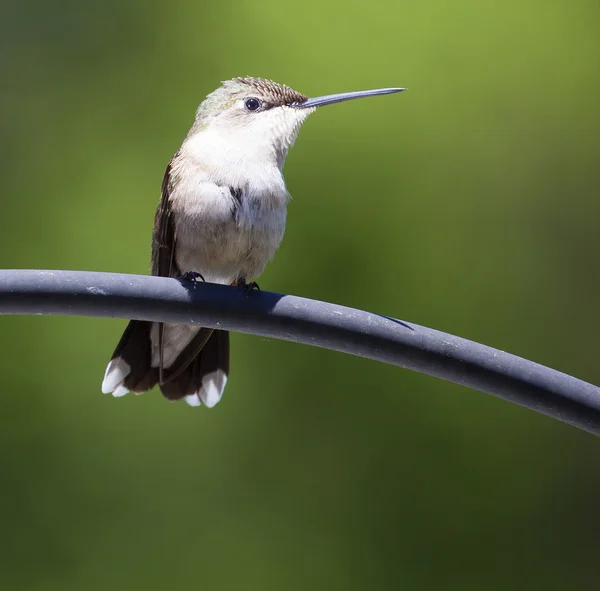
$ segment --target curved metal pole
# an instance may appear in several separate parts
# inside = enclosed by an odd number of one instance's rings
[[[240,289],[214,284],[182,282],[175,279],[147,276],[73,271],[0,270],[0,314],[43,314],[96,316],[195,324],[308,344],[382,361],[448,380],[529,408],[594,434],[600,436],[600,388],[538,364],[475,342],[410,323],[334,304],[262,291],[247,293]]]

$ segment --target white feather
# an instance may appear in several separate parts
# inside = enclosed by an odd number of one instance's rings
[[[188,395],[184,398],[187,404],[193,407],[197,407],[202,405],[202,404],[199,397],[197,393],[193,393],[195,394]]]
[[[206,407],[212,408],[220,401],[227,382],[227,376],[221,369],[204,376],[202,383],[202,387],[198,393],[199,398],[200,398]]]
[[[122,385],[118,385],[112,392],[113,397],[121,397],[129,393],[129,389]]]
[[[103,393],[107,394],[112,392],[121,385],[123,381],[131,371],[131,367],[120,357],[116,357],[109,362],[106,369],[104,378],[101,389]]]

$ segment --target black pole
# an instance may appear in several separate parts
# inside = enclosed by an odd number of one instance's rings
[[[504,399],[547,415],[596,435],[600,435],[600,388],[570,376],[516,356],[468,340],[414,324],[330,303],[267,292],[250,292],[222,285],[186,282],[160,277],[77,271],[0,270],[0,314],[41,314],[113,317],[194,324],[253,334],[326,348],[381,361],[448,380]]]

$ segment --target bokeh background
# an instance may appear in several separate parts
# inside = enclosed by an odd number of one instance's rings
[[[600,136],[600,5],[594,0],[500,0],[488,1],[262,2],[3,0],[0,18],[0,110],[1,160],[0,266],[147,273],[152,220],[164,168],[188,131],[197,104],[222,80],[244,74],[272,78],[310,95],[392,85],[409,87],[405,94],[327,107],[310,118],[289,157],[284,174],[293,197],[283,246],[260,280],[263,289],[327,300],[403,319],[483,342],[599,384]],[[120,320],[51,317],[2,317],[0,438],[0,587],[7,589],[258,589],[593,589],[600,573],[600,442],[590,435],[504,401],[408,371],[328,351],[234,334],[232,375],[223,401],[213,411],[166,403],[158,392],[116,400],[99,392],[104,369],[126,323]]]

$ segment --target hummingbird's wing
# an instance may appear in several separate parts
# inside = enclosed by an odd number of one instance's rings
[[[152,248],[151,271],[152,275],[168,277],[180,275],[175,263],[175,244],[176,240],[173,213],[171,205],[170,196],[174,187],[174,180],[171,173],[173,161],[177,157],[177,153],[171,160],[168,165],[163,178],[161,192],[161,198],[155,215],[153,233]]]
[[[165,396],[172,399],[178,399],[183,397],[185,393],[185,387],[178,378],[183,374],[205,346],[213,333],[213,329],[200,328],[192,339],[188,340],[188,331],[174,325],[167,325],[158,322],[159,384]],[[177,277],[181,275],[181,271],[177,266],[175,258],[176,246],[176,229],[170,197],[175,187],[176,181],[172,174],[173,161],[178,157],[178,152],[171,160],[164,174],[161,191],[161,198],[155,216],[153,232],[151,273],[158,276],[171,277]],[[178,333],[183,333],[186,339],[174,362],[165,369],[165,342],[169,342],[171,347],[176,345],[172,342],[177,340]],[[166,330],[170,331],[168,337],[164,336]]]
[[[175,235],[175,229],[170,199],[174,184],[171,173],[173,161],[177,154],[169,162],[164,175],[161,188],[161,198],[155,214],[152,241],[151,274],[157,276],[171,277],[174,271]],[[159,383],[164,383],[164,323],[158,323],[159,369]]]

